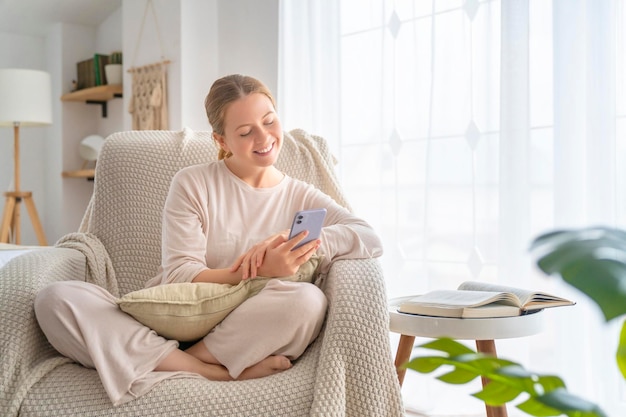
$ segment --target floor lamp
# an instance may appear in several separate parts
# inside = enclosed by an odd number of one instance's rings
[[[0,127],[13,127],[14,137],[14,191],[5,192],[4,195],[6,199],[0,227],[0,243],[8,243],[11,234],[16,244],[21,244],[20,213],[20,204],[24,203],[30,217],[39,244],[43,246],[47,245],[45,234],[37,213],[32,196],[32,192],[20,190],[20,174],[19,139],[20,127],[41,126],[49,125],[52,121],[51,102],[51,88],[50,77],[48,73],[41,71],[25,69],[0,69]]]

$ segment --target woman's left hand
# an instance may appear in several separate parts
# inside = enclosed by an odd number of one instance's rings
[[[239,256],[231,266],[230,271],[234,272],[241,269],[242,275],[242,280],[253,278],[257,275],[258,269],[263,263],[268,248],[273,248],[287,241],[289,232],[289,229],[271,236],[259,243],[255,245],[245,253]]]
[[[241,269],[242,275],[242,280],[256,277],[258,275],[269,277],[279,277],[292,275],[296,273],[299,267],[310,259],[319,247],[321,242],[319,240],[314,240],[301,246],[297,249],[293,248],[306,237],[306,231],[289,240],[288,238],[289,230],[287,230],[272,236],[256,245],[239,257],[231,267],[231,273]]]

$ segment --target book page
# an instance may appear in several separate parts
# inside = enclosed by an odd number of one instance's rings
[[[498,302],[499,303],[493,303],[473,308],[464,308],[461,317],[464,318],[483,318],[506,317],[519,316],[521,312],[520,308],[515,306],[503,304]]]
[[[520,307],[519,301],[516,296],[510,293],[497,292],[477,291],[440,290],[435,290],[419,296],[414,297],[404,303],[428,305],[471,307],[479,306],[495,302],[499,302]]]
[[[520,301],[520,305],[526,304],[535,294],[533,291],[507,286],[482,282],[466,281],[461,284],[458,288],[459,290],[484,291],[504,292],[508,292],[514,294]]]
[[[523,309],[536,309],[546,307],[573,305],[576,304],[573,302],[564,298],[542,292],[534,291],[513,287],[496,284],[472,281],[468,281],[461,284],[458,288],[459,290],[468,291],[477,291],[475,290],[486,291],[509,292],[517,296]]]

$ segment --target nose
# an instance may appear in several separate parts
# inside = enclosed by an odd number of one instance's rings
[[[265,142],[269,139],[271,139],[272,135],[271,130],[265,126],[261,126],[259,130],[259,134],[257,135],[256,136],[256,141],[260,143],[264,143]]]

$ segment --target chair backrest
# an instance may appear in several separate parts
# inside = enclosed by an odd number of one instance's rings
[[[217,159],[217,147],[208,131],[196,132],[186,129],[182,131],[131,131],[114,133],[106,139],[97,163],[94,192],[80,230],[95,234],[105,246],[111,258],[121,295],[144,287],[146,281],[157,274],[161,256],[161,235],[162,211],[172,177],[183,167],[203,163]],[[277,167],[290,176],[311,183],[349,209],[334,172],[334,159],[324,139],[299,130],[285,132],[285,138]]]

